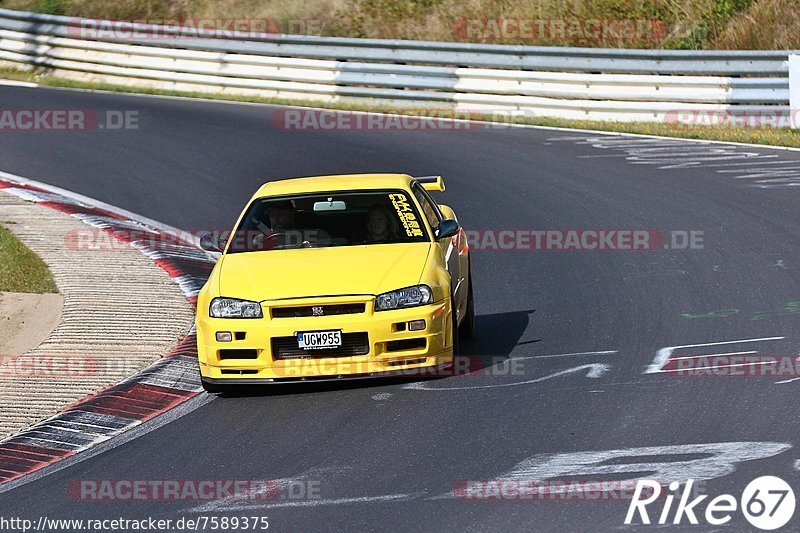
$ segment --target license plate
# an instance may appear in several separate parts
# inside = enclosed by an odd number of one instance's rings
[[[297,334],[298,348],[303,349],[330,349],[342,346],[342,335],[340,330],[333,330],[331,331],[301,332]]]

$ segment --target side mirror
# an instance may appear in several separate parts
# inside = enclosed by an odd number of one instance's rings
[[[435,232],[437,239],[442,239],[451,237],[457,234],[460,228],[460,227],[457,221],[449,219],[442,221],[439,225]]]
[[[200,248],[206,251],[213,252],[222,253],[226,244],[224,240],[220,239],[218,235],[208,233],[201,235],[199,242]]]

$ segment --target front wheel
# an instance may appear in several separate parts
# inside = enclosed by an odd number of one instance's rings
[[[460,329],[457,320],[457,310],[455,294],[451,294],[451,332],[453,351],[453,363],[455,363],[455,359],[460,353]]]
[[[472,281],[471,268],[469,274],[467,308],[465,317],[463,319],[459,329],[459,334],[464,338],[472,338],[475,334],[475,320],[474,299]]]

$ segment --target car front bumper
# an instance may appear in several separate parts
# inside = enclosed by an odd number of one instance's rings
[[[450,364],[453,360],[453,342],[451,328],[451,308],[449,299],[420,307],[377,312],[373,311],[374,300],[355,297],[338,297],[324,299],[299,299],[262,305],[264,319],[227,319],[211,318],[198,309],[197,328],[198,358],[202,379],[211,384],[253,384],[315,380],[356,379],[379,377],[430,375],[430,371]],[[363,339],[356,347],[357,355],[348,355],[336,350],[311,350],[296,354],[288,345],[298,332],[341,330],[343,337]],[[366,305],[363,313],[279,318],[273,317],[273,308],[279,308],[362,303]],[[407,329],[408,321],[425,320],[425,329],[413,332]],[[235,339],[230,342],[217,342],[216,332],[230,332]]]

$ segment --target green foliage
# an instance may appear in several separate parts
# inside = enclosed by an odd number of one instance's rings
[[[706,21],[700,21],[693,25],[679,37],[673,40],[668,48],[672,49],[689,50],[699,50],[709,48],[712,32],[709,25]]]
[[[65,15],[68,5],[68,0],[38,0],[36,11],[53,15]]]
[[[737,13],[745,10],[749,8],[753,1],[754,0],[715,0],[712,11],[714,19],[719,22],[725,23]]]
[[[47,265],[35,254],[21,243],[13,233],[4,227],[0,225],[0,292],[46,293],[55,293],[57,289]]]
[[[414,39],[445,41],[468,39],[459,28],[465,20],[494,20],[510,19],[543,21],[655,21],[659,28],[634,37],[621,37],[612,31],[600,38],[587,36],[579,31],[566,35],[562,33],[531,37],[469,37],[475,42],[492,42],[496,44],[646,48],[705,49],[721,46],[734,48],[766,42],[766,46],[786,46],[798,32],[787,22],[796,16],[797,0],[304,0],[298,3],[287,0],[0,0],[5,8],[47,12],[79,17],[120,19],[233,18],[268,18],[279,21],[314,20],[323,35],[347,37]]]

